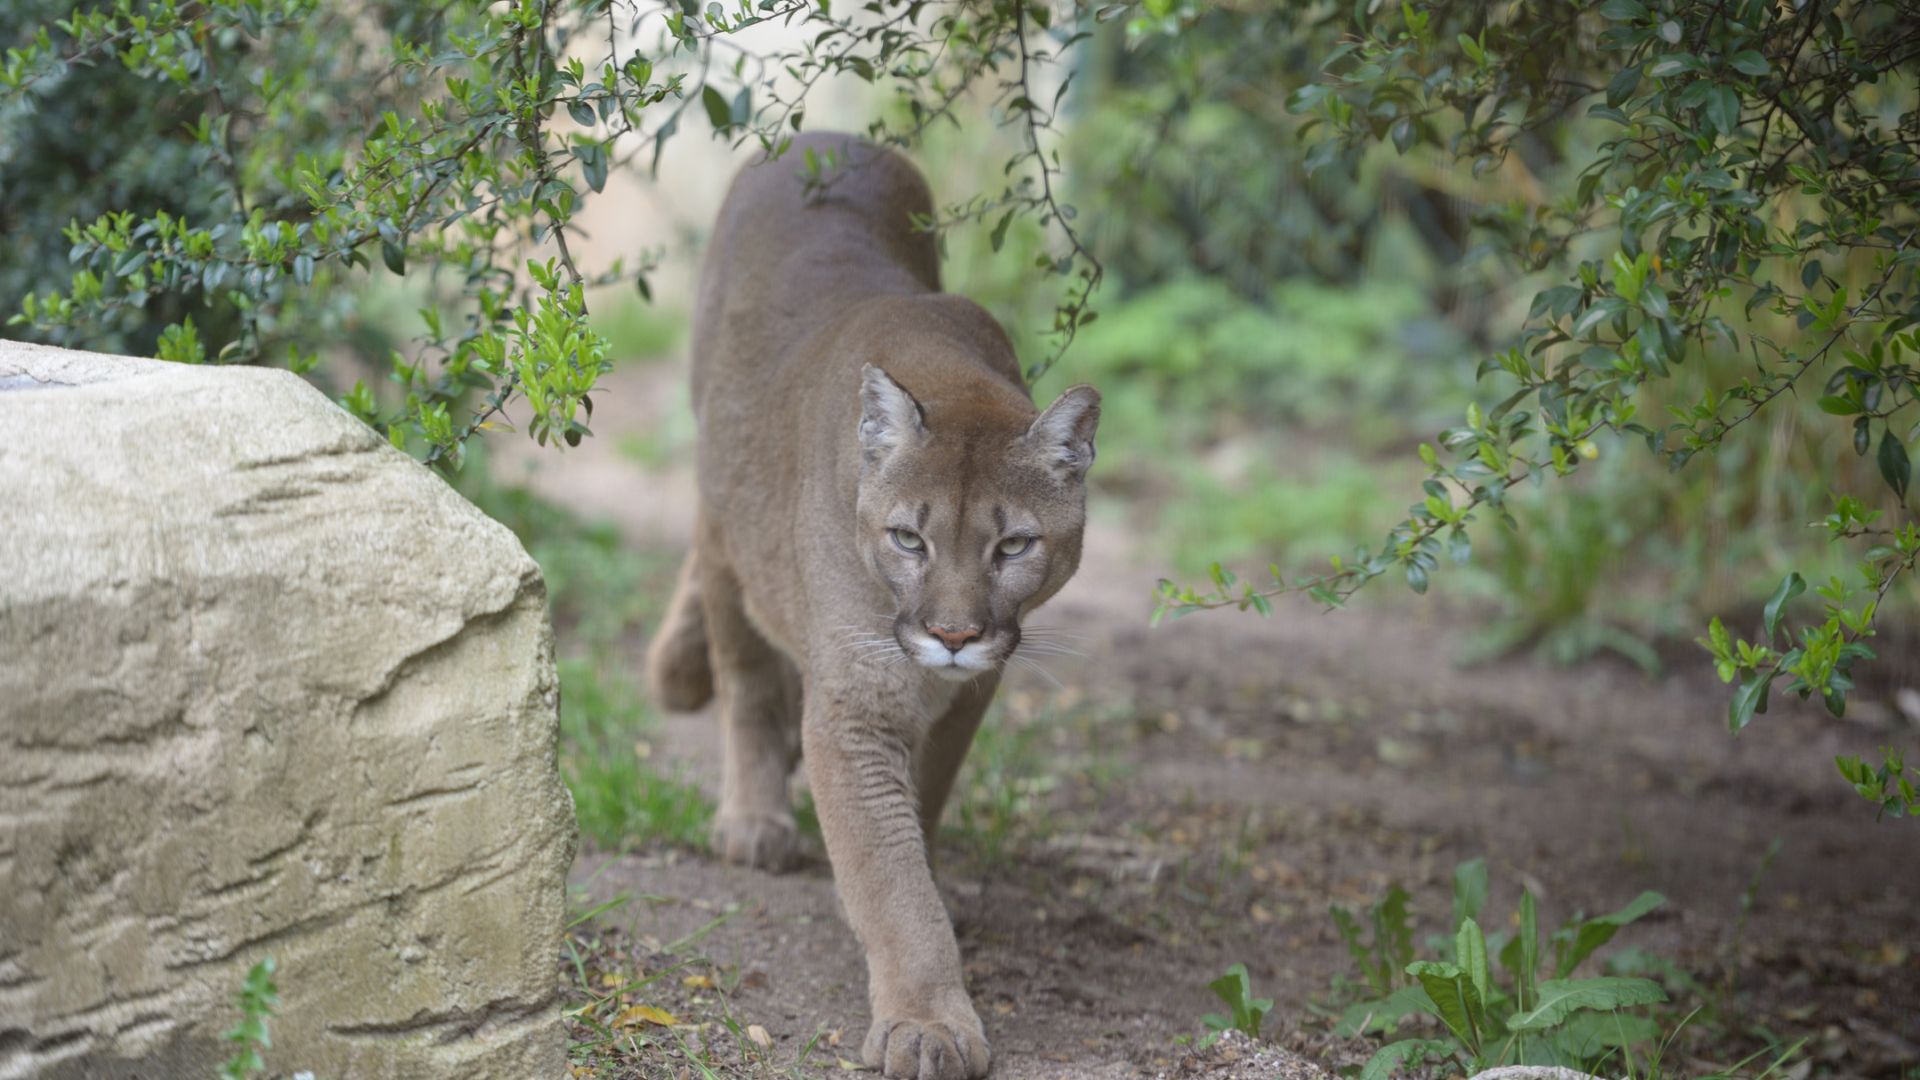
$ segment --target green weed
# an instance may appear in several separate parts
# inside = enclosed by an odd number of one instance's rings
[[[1590,1071],[1639,1047],[1657,1047],[1661,1029],[1649,1018],[1623,1010],[1667,1001],[1662,985],[1642,977],[1609,975],[1575,978],[1575,971],[1620,930],[1665,903],[1659,894],[1646,891],[1616,913],[1568,920],[1542,939],[1533,895],[1524,889],[1513,921],[1517,932],[1485,935],[1477,921],[1488,894],[1487,870],[1483,860],[1472,860],[1455,870],[1451,935],[1427,943],[1439,959],[1415,959],[1407,894],[1395,887],[1362,916],[1335,906],[1332,915],[1372,997],[1352,1003],[1341,1013],[1334,1030],[1339,1037],[1394,1033],[1408,1017],[1437,1021],[1437,1033],[1394,1041],[1380,1048],[1361,1071],[1362,1080],[1383,1080],[1395,1071],[1440,1062],[1468,1074],[1507,1064],[1559,1065]]]
[[[251,967],[236,998],[241,1014],[240,1021],[222,1035],[222,1039],[235,1047],[233,1055],[220,1065],[217,1075],[221,1080],[245,1080],[267,1069],[261,1052],[272,1047],[268,1021],[279,1004],[278,990],[273,978],[276,967],[275,959],[269,955]]]
[[[1218,1032],[1237,1030],[1257,1040],[1264,1018],[1273,1010],[1273,999],[1253,998],[1249,975],[1244,963],[1236,963],[1230,967],[1224,975],[1210,983],[1209,988],[1229,1007],[1229,1014],[1205,1014],[1201,1020],[1211,1031]]]

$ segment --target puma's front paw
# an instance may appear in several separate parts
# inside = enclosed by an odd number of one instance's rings
[[[889,1080],[976,1080],[987,1075],[991,1054],[978,1016],[963,996],[958,1008],[937,1009],[938,1016],[909,1018],[889,1015],[878,1009],[863,1048],[863,1062],[870,1068],[881,1069]]]
[[[722,811],[712,827],[710,841],[713,851],[726,861],[776,872],[783,871],[793,864],[797,851],[797,828],[791,815],[755,814],[732,814]]]

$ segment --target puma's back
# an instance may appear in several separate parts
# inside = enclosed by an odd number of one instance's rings
[[[744,169],[730,188],[708,246],[697,300],[693,332],[695,407],[718,372],[735,367],[762,371],[791,357],[794,346],[841,314],[849,304],[874,296],[919,294],[939,291],[938,255],[931,235],[912,228],[913,216],[933,213],[928,186],[915,168],[897,154],[845,136],[810,133],[797,137],[785,156]],[[821,167],[822,186],[809,192],[805,162],[810,152]]]
[[[663,705],[690,709],[716,697],[726,753],[713,845],[725,858],[777,870],[793,858],[796,834],[786,786],[801,750],[845,912],[867,952],[873,1023],[862,1054],[890,1077],[954,1080],[984,1075],[990,1053],[963,984],[957,946],[928,869],[926,843],[974,732],[1023,637],[1022,619],[1065,584],[1078,565],[1099,398],[1090,387],[1072,387],[1043,412],[1032,405],[1008,336],[981,307],[940,290],[935,242],[914,223],[933,212],[927,184],[903,157],[847,136],[807,135],[780,159],[749,166],[733,183],[716,224],[701,281],[692,340],[700,502],[692,551],[649,657],[649,677]],[[824,164],[810,186],[807,155]]]

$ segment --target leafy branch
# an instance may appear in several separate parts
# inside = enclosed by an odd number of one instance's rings
[[[1352,31],[1326,60],[1323,80],[1292,93],[1287,107],[1319,133],[1309,168],[1349,167],[1371,145],[1472,165],[1487,249],[1522,272],[1546,270],[1563,276],[1535,295],[1519,344],[1481,363],[1480,374],[1510,381],[1506,396],[1421,448],[1426,496],[1376,549],[1363,548],[1322,575],[1247,583],[1217,565],[1206,588],[1161,582],[1155,618],[1223,607],[1269,612],[1273,600],[1293,592],[1337,608],[1365,584],[1397,567],[1423,593],[1444,552],[1464,563],[1472,554],[1467,528],[1480,510],[1513,525],[1504,500],[1519,479],[1568,478],[1601,452],[1600,435],[1632,435],[1673,468],[1720,447],[1751,419],[1794,398],[1809,373],[1827,373],[1818,408],[1852,423],[1854,448],[1863,457],[1877,444],[1876,465],[1897,510],[1909,520],[1912,430],[1903,427],[1920,392],[1920,259],[1910,244],[1920,228],[1920,141],[1912,130],[1920,114],[1888,108],[1876,85],[1915,78],[1920,32],[1895,3],[1778,8],[1755,2],[1609,0],[1595,8],[1527,3],[1495,13],[1475,4],[1408,4]],[[1715,658],[1743,677],[1732,707],[1736,729],[1761,708],[1774,678],[1841,711],[1875,616],[1913,563],[1900,541],[1864,552],[1858,570],[1873,600],[1849,609],[1850,585],[1829,583],[1827,622],[1805,627],[1790,651],[1729,643]],[[1534,184],[1501,185],[1515,149],[1577,131],[1594,142],[1569,198],[1549,201]],[[1748,355],[1754,375],[1673,404],[1677,373],[1689,360],[1720,349]],[[1656,428],[1639,418],[1643,402],[1664,398],[1672,421]],[[1856,497],[1841,494],[1839,515],[1870,513]],[[1788,597],[1769,607],[1770,639]]]

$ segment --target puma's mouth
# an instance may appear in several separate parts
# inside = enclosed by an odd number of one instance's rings
[[[998,667],[1004,659],[1000,640],[971,640],[956,651],[929,634],[904,631],[897,635],[904,652],[918,664],[942,677],[958,681],[968,680]]]

